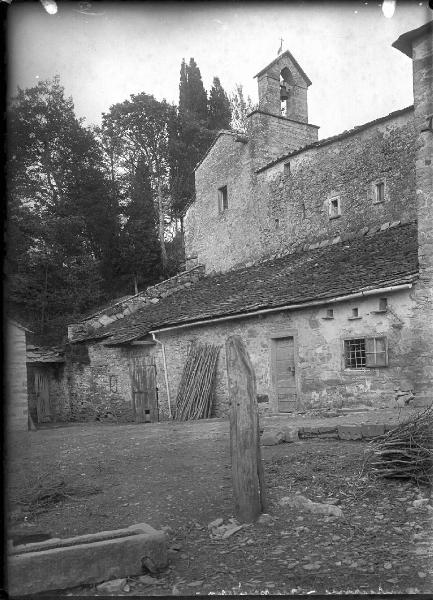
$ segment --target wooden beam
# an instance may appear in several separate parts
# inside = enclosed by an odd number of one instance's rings
[[[248,353],[240,336],[230,336],[226,342],[226,354],[230,412],[230,438],[233,490],[236,517],[242,522],[253,522],[266,508],[264,477],[260,446],[259,429],[255,374]]]

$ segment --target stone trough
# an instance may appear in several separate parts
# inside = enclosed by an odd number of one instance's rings
[[[10,543],[8,549],[7,569],[8,573],[8,591],[10,596],[18,596],[52,590],[59,590],[85,584],[93,584],[112,579],[138,575],[149,570],[156,572],[166,567],[168,563],[167,550],[167,540],[165,534],[144,523],[122,529],[62,539],[54,538],[45,541],[14,546]]]

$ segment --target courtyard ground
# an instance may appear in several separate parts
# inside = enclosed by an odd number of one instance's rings
[[[83,424],[19,434],[9,437],[8,457],[9,531],[27,533],[44,530],[57,538],[126,527],[134,523],[145,522],[156,528],[168,527],[170,566],[155,578],[129,579],[115,595],[226,594],[360,592],[428,593],[433,591],[431,518],[433,511],[428,503],[416,509],[412,501],[429,495],[429,490],[406,482],[374,479],[361,475],[366,441],[309,440],[262,448],[270,516],[262,523],[246,526],[226,539],[213,538],[207,524],[221,517],[226,524],[233,514],[228,421],[213,419],[199,422],[128,425]],[[343,510],[343,518],[316,515],[277,504],[281,498],[297,491],[314,501],[337,503]],[[64,591],[69,594],[92,595],[98,593],[93,586]],[[310,423],[312,419],[298,417],[299,423]],[[346,422],[359,420],[353,414]]]

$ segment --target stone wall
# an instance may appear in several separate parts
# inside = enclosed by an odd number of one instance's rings
[[[5,375],[6,408],[5,415],[7,422],[7,426],[11,431],[28,430],[28,408],[27,385],[26,356],[26,337],[25,330],[8,320],[6,320],[6,340],[5,348],[6,352]]]
[[[413,290],[387,294],[389,309],[385,312],[378,312],[380,295],[332,304],[335,319],[326,319],[326,306],[239,319],[207,325],[183,328],[159,333],[158,337],[165,345],[170,390],[173,402],[176,396],[189,348],[194,341],[217,344],[220,348],[217,368],[215,400],[212,414],[219,416],[226,414],[228,409],[225,352],[225,341],[229,335],[239,334],[245,342],[256,373],[258,394],[262,400],[268,398],[268,403],[259,403],[260,410],[275,412],[278,408],[272,380],[272,336],[278,336],[286,332],[296,338],[296,373],[299,404],[305,409],[348,406],[359,404],[378,406],[396,406],[395,396],[399,389],[407,388],[408,384],[401,376],[401,369],[409,361],[413,361],[414,357],[410,355],[410,332],[408,325],[414,303],[412,299]],[[384,335],[388,338],[389,367],[357,370],[344,368],[343,339],[370,336]],[[161,364],[158,369],[158,385],[161,391],[165,389],[163,368]],[[352,307],[358,307],[360,319],[350,320]]]
[[[196,172],[196,201],[188,212],[185,223],[187,254],[205,266],[207,271],[223,271],[260,260],[276,252],[291,252],[308,242],[312,243],[369,227],[398,221],[416,220],[415,181],[416,134],[412,110],[408,109],[380,123],[349,134],[330,143],[303,151],[257,174],[254,170],[254,137],[246,144],[235,142],[233,136],[221,136],[203,163]],[[329,219],[328,205],[330,198],[340,198],[341,216],[335,219]],[[218,189],[225,184],[228,192],[228,209],[222,212],[218,208]],[[374,186],[381,181],[386,185],[384,202],[374,203]],[[285,162],[290,162],[290,172],[283,167]],[[276,123],[282,120],[272,117]]]
[[[110,420],[118,422],[130,422],[134,421],[130,367],[131,358],[140,358],[148,364],[156,364],[156,369],[162,368],[161,349],[155,346],[132,346],[110,347],[104,346],[101,342],[87,345],[89,360],[85,361],[72,360],[68,356],[67,369],[67,384],[71,409],[71,420],[79,421],[90,420]],[[168,417],[167,400],[164,387],[162,395],[160,393],[158,402],[160,421]],[[162,372],[161,385],[165,385]]]
[[[416,359],[413,365],[413,369],[407,368],[408,374],[415,379],[418,402],[429,405],[433,400],[433,164],[433,129],[432,125],[433,107],[433,38],[431,24],[430,31],[425,31],[423,35],[415,37],[412,47],[414,90],[415,119],[417,134],[416,175],[416,196],[418,220],[419,264],[419,283],[416,289],[416,306],[411,323],[412,331],[412,352]]]

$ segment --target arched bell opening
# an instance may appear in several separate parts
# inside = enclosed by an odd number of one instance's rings
[[[292,105],[293,101],[293,88],[295,84],[293,77],[288,68],[284,67],[280,73],[280,90],[281,112],[281,116],[288,116],[291,112]]]

